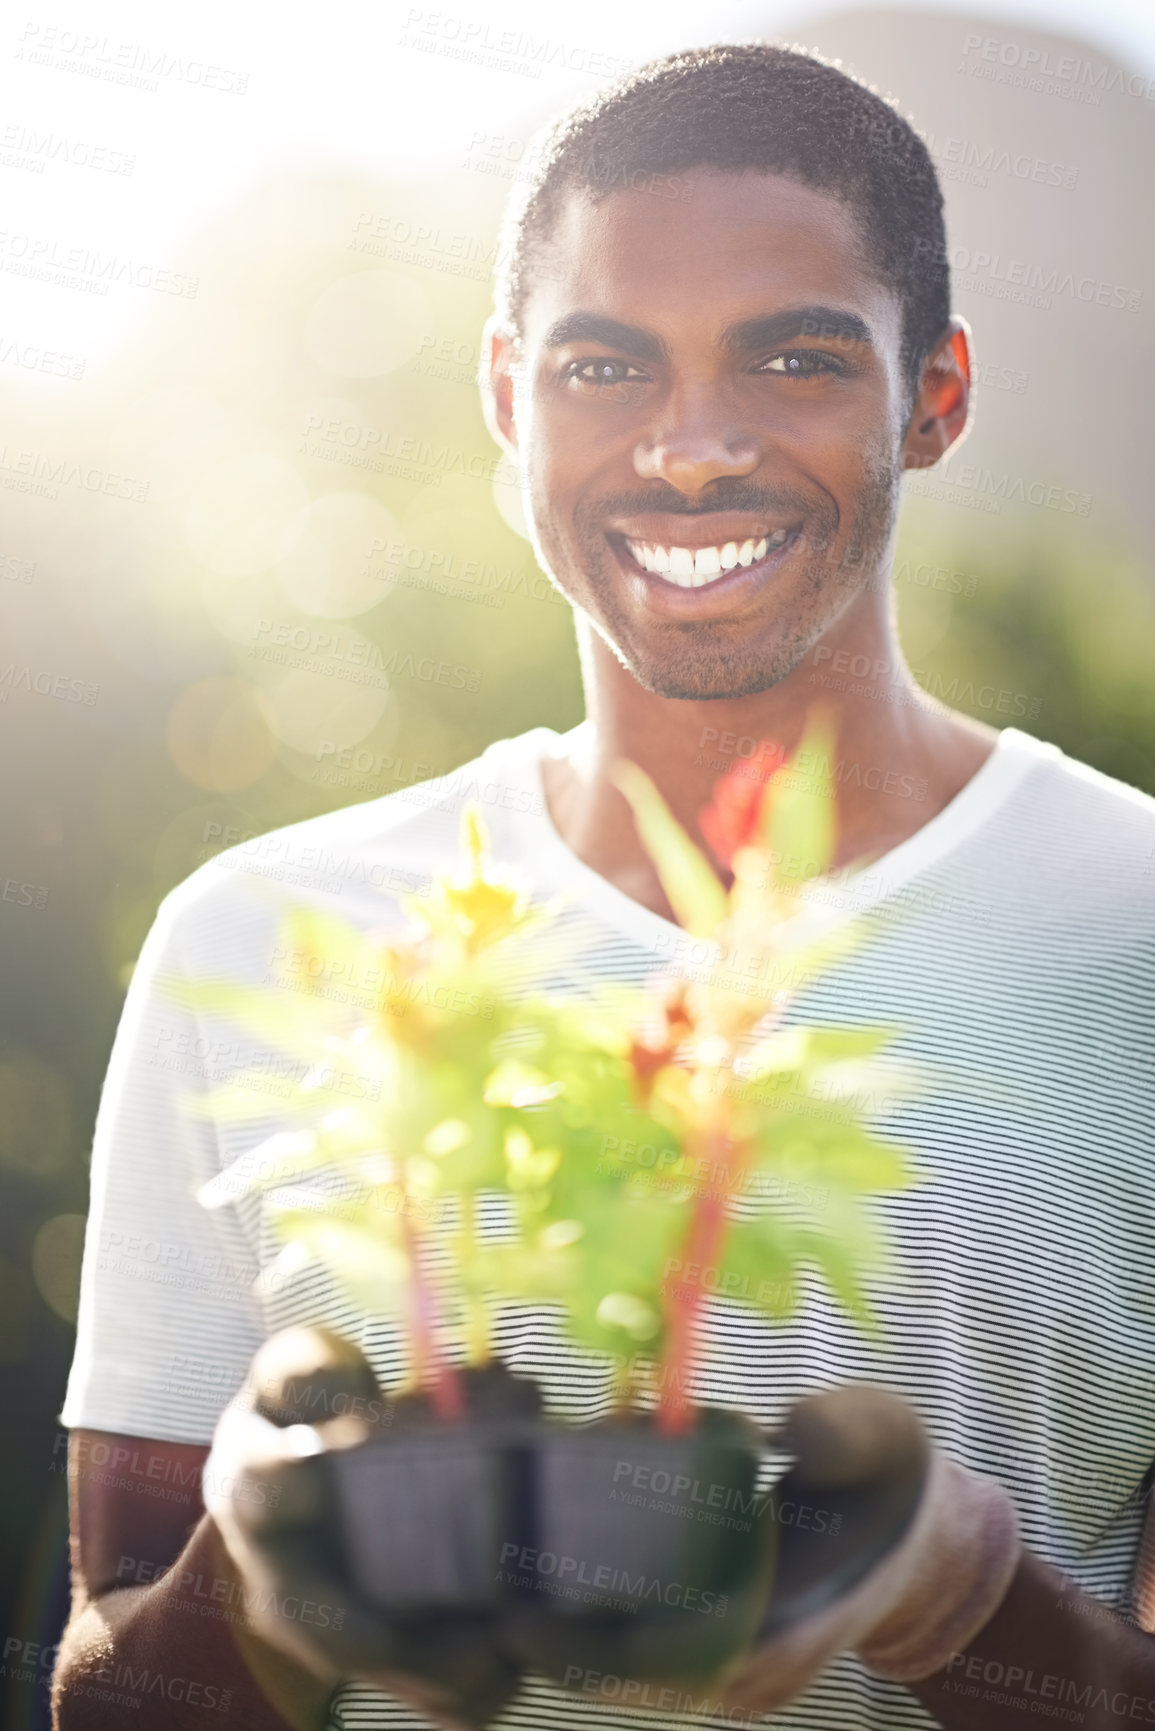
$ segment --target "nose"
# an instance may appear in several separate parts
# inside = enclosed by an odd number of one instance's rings
[[[733,406],[727,404],[722,393],[706,383],[686,385],[667,395],[645,435],[639,440],[634,453],[635,472],[642,479],[664,479],[684,493],[692,495],[720,476],[748,476],[756,470],[762,459],[761,443],[750,432],[734,424]]]

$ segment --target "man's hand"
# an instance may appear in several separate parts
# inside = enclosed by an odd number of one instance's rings
[[[1021,1552],[1015,1509],[1001,1485],[961,1467],[933,1448],[913,1409],[895,1393],[868,1384],[844,1386],[798,1402],[772,1441],[792,1453],[795,1462],[777,1484],[766,1516],[777,1523],[777,1550],[770,1596],[755,1643],[718,1675],[709,1688],[725,1709],[759,1716],[775,1712],[801,1695],[839,1653],[853,1650],[877,1676],[906,1683],[937,1673],[992,1617],[1012,1584]],[[655,1686],[634,1693],[633,1705],[661,1707],[663,1690]]]
[[[761,1642],[724,1677],[722,1691],[728,1703],[766,1713],[781,1707],[801,1694],[837,1654],[852,1649],[876,1676],[909,1684],[933,1676],[986,1625],[1010,1589],[1022,1555],[1017,1516],[1009,1495],[997,1482],[963,1467],[932,1446],[912,1408],[896,1394],[867,1384],[842,1387],[798,1402],[777,1439],[797,1455],[795,1464],[776,1490],[783,1516],[787,1501],[825,1509],[825,1519],[804,1532],[783,1524],[779,1560]]]
[[[381,1399],[367,1361],[351,1344],[325,1330],[296,1327],[273,1336],[255,1355],[245,1387],[220,1417],[203,1477],[204,1505],[217,1526],[244,1593],[248,1624],[262,1641],[281,1650],[331,1686],[355,1676],[411,1703],[430,1719],[447,1726],[479,1725],[492,1718],[517,1685],[517,1673],[479,1627],[474,1634],[455,1626],[451,1647],[431,1640],[423,1651],[418,1638],[364,1604],[343,1576],[323,1455],[363,1443],[392,1415]],[[328,1607],[324,1623],[285,1613],[286,1604]]]

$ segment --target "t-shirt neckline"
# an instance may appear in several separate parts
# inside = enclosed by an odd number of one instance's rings
[[[984,763],[949,803],[917,830],[855,875],[836,873],[830,879],[816,880],[815,888],[837,885],[846,900],[846,919],[876,905],[939,862],[993,818],[1037,764],[1062,757],[1059,747],[1007,726]],[[563,734],[544,725],[490,747],[486,756],[517,748],[518,765],[531,796],[536,822],[531,856],[538,867],[551,865],[562,881],[580,886],[582,902],[598,911],[611,925],[650,947],[669,948],[672,938],[686,939],[683,928],[639,903],[586,864],[562,839],[549,812],[542,769],[543,758],[565,756],[591,726],[587,719]]]

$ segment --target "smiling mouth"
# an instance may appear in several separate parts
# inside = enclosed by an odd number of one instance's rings
[[[759,537],[752,537],[742,541],[731,540],[717,545],[688,547],[641,540],[618,533],[611,537],[637,566],[672,586],[688,589],[705,587],[725,577],[733,571],[752,567],[785,548],[798,534],[798,529],[780,528]]]

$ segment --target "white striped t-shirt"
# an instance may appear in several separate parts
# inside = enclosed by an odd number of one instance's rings
[[[775,1425],[800,1395],[849,1380],[880,1379],[912,1401],[936,1442],[967,1466],[1000,1479],[1015,1499],[1026,1543],[1093,1595],[1124,1609],[1141,1523],[1140,1484],[1155,1454],[1155,801],[1012,729],[952,803],[861,876],[824,885],[822,894],[863,918],[867,941],[824,978],[800,985],[792,1020],[897,1025],[894,1062],[916,1062],[934,1084],[878,1126],[913,1152],[921,1182],[875,1203],[896,1252],[896,1270],[873,1290],[886,1335],[869,1341],[813,1282],[796,1319],[776,1324],[713,1300],[695,1372],[698,1395]],[[221,1131],[182,1112],[182,1097],[249,1067],[254,1049],[232,1027],[178,1012],[157,988],[174,974],[267,981],[286,902],[320,904],[366,927],[382,925],[457,854],[461,805],[476,798],[486,816],[495,858],[525,871],[542,897],[568,890],[587,968],[636,983],[659,967],[708,968],[708,952],[578,861],[553,828],[544,802],[540,760],[575,741],[543,727],[495,745],[453,775],[280,830],[217,856],[166,898],[139,959],[117,1034],[98,1114],[76,1351],[61,1423],[203,1444],[264,1336],[295,1321],[326,1323],[353,1335],[387,1383],[399,1365],[394,1328],[355,1312],[324,1274],[306,1271],[257,1297],[252,1282],[277,1250],[260,1198],[208,1212],[193,1199],[198,1186],[275,1130],[284,1072],[269,1054],[267,1115]],[[846,1654],[771,1723],[803,1731],[913,1731],[936,1723],[905,1688],[876,1680]],[[523,1311],[499,1324],[501,1353],[514,1368],[542,1381],[554,1412],[591,1420],[609,1407],[608,1376],[562,1344],[548,1315]],[[529,1679],[498,1722],[504,1731],[621,1730],[650,1720]],[[416,1727],[424,1723],[402,1704],[355,1683],[334,1694],[331,1728]]]

